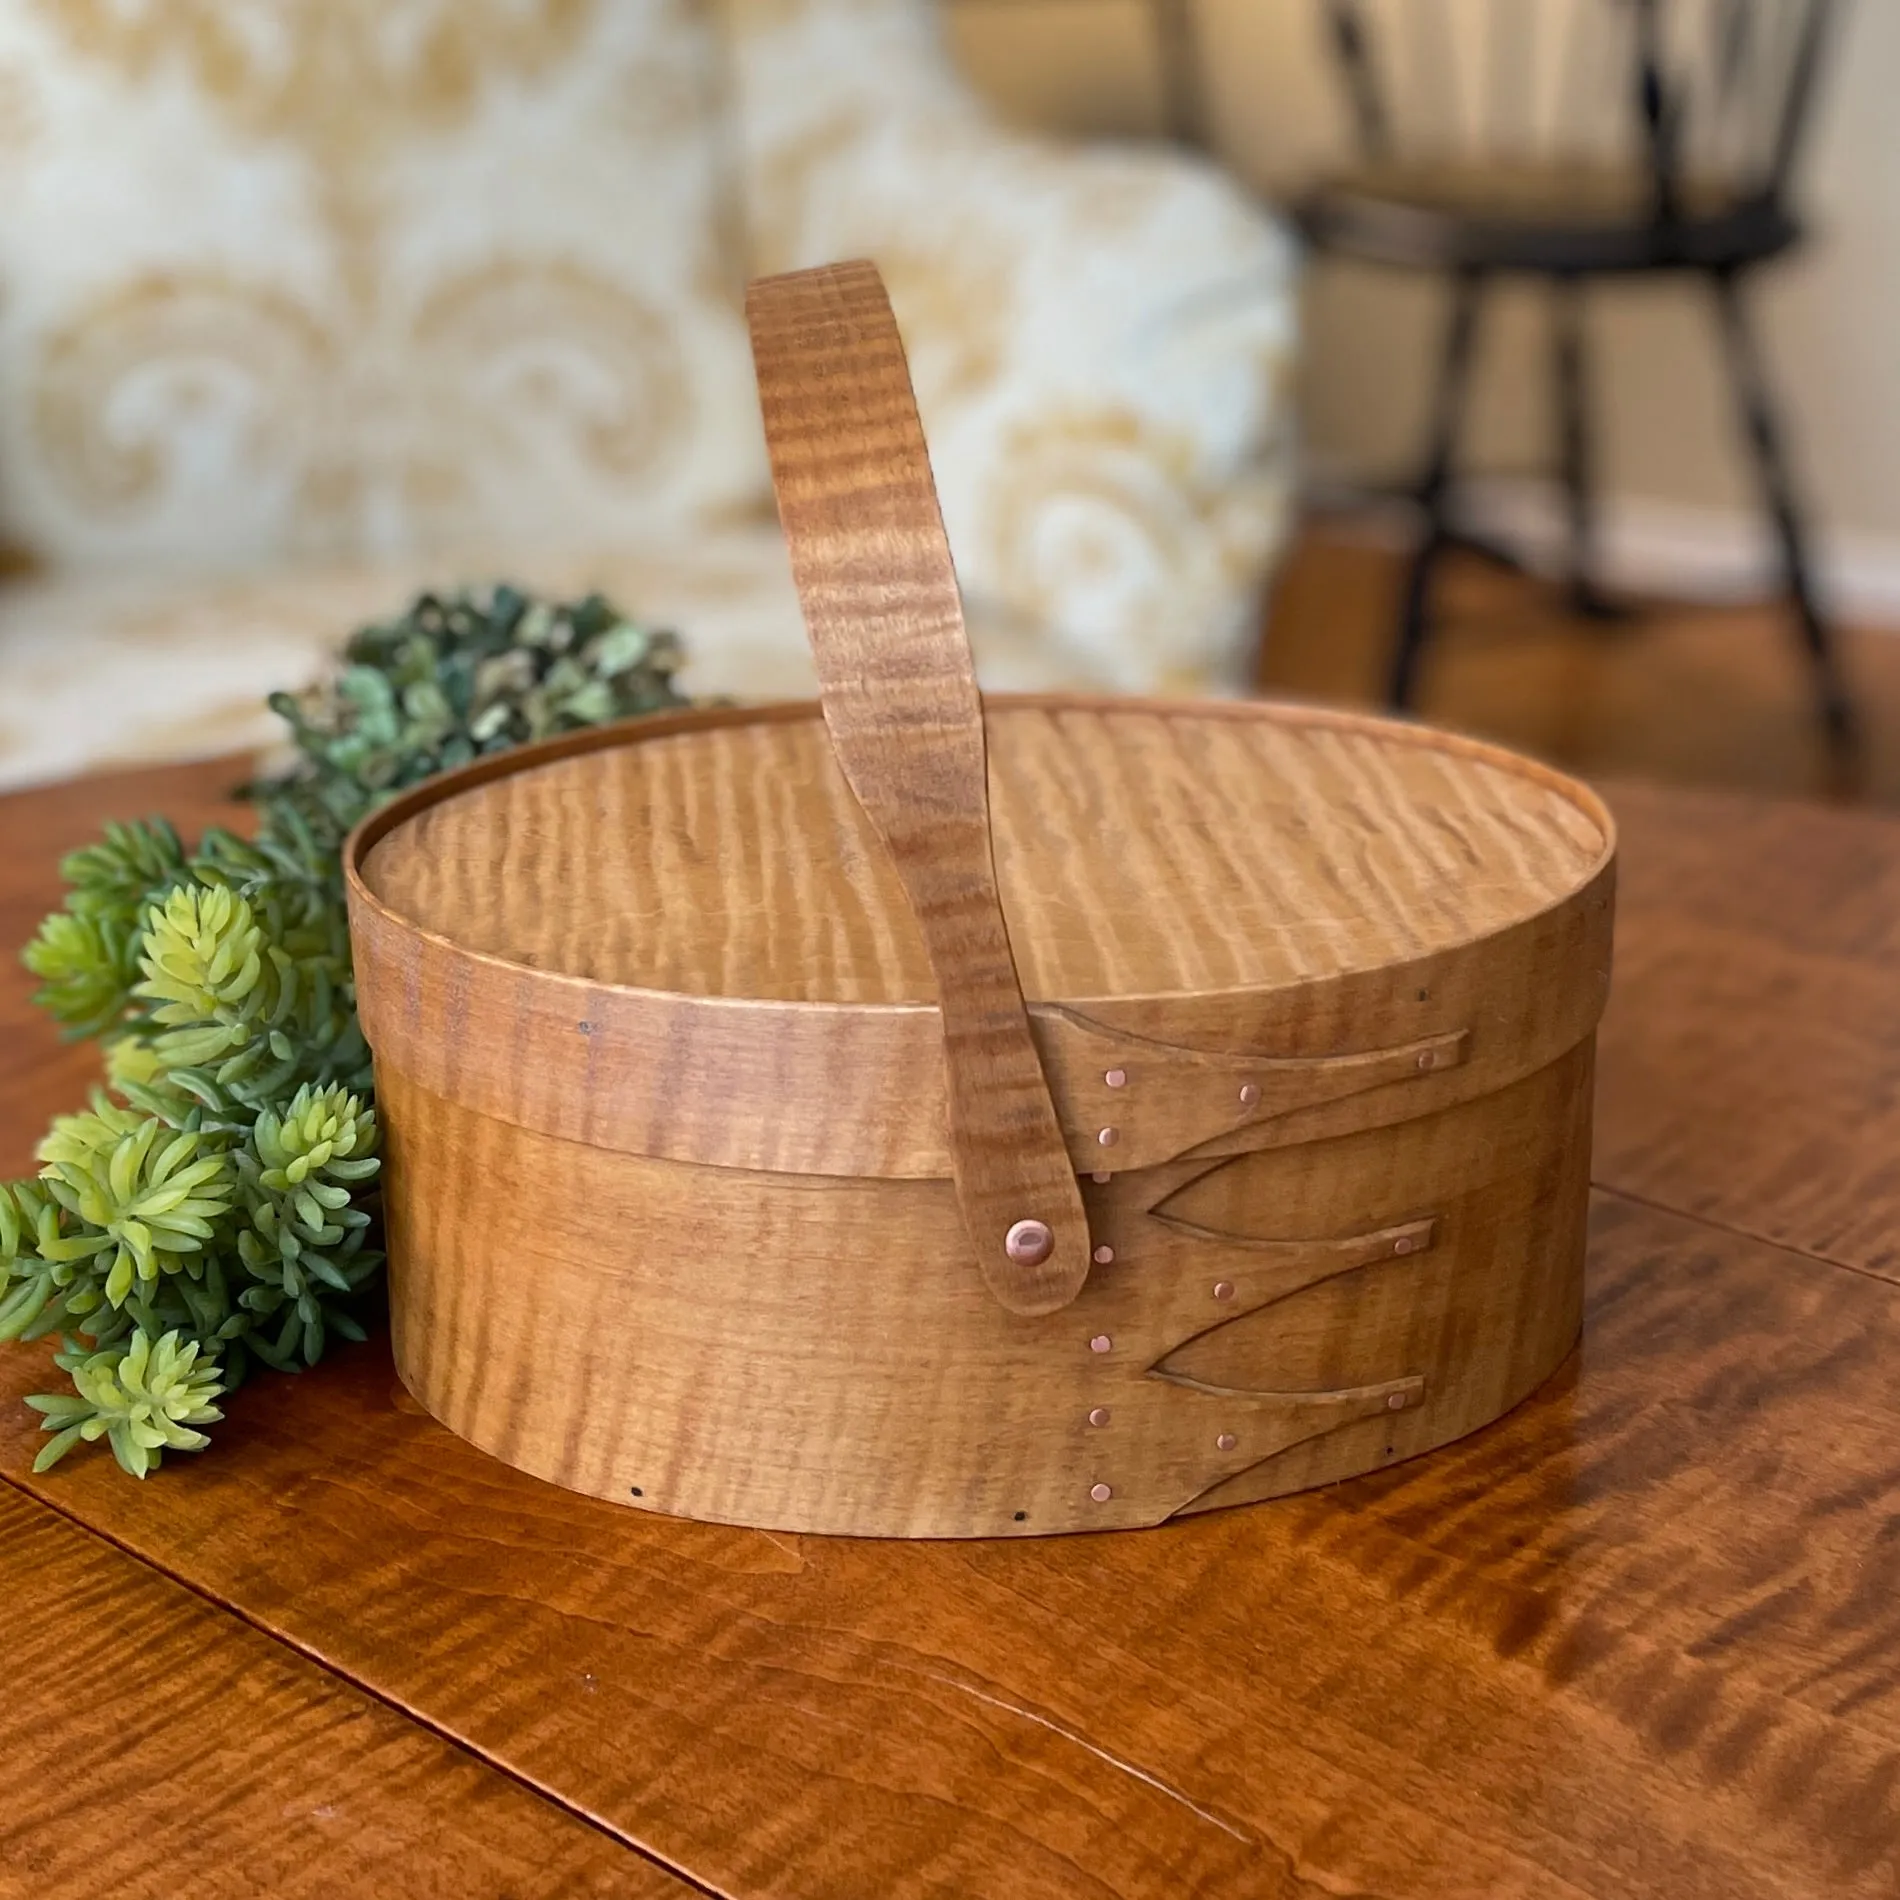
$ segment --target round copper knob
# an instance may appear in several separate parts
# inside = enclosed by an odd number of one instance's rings
[[[1005,1250],[1010,1259],[1019,1265],[1034,1266],[1046,1260],[1054,1249],[1054,1236],[1049,1226],[1040,1220],[1026,1219],[1015,1222],[1008,1230],[1005,1237]]]

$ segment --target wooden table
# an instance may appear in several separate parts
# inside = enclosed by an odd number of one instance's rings
[[[0,1894],[727,1895],[1024,1900],[1055,1896],[1753,1900],[1764,1895],[1894,1895],[1900,1865],[1900,825],[1872,817],[1627,788],[1613,795],[1627,834],[1618,987],[1603,1037],[1590,1317],[1580,1357],[1507,1421],[1442,1453],[1330,1491],[1147,1532],[1005,1544],[889,1545],[737,1531],[633,1514],[524,1478],[438,1430],[398,1389],[380,1345],[240,1393],[211,1453],[135,1485],[98,1456],[32,1478],[33,1421],[15,1401],[47,1380],[41,1351],[0,1351]],[[107,814],[159,806],[197,822],[228,774],[201,768],[0,800],[0,940],[19,941],[54,894],[53,857]],[[0,998],[0,1169],[20,1171],[49,1112],[81,1098],[87,1063],[35,1024],[13,971]]]

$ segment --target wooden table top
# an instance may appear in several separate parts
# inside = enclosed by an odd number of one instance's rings
[[[95,1456],[31,1477],[35,1422],[16,1399],[47,1380],[42,1349],[0,1349],[1,1894],[654,1895],[1041,1900],[1142,1896],[1732,1900],[1895,1894],[1900,1860],[1900,824],[1868,815],[1612,787],[1626,842],[1617,988],[1602,1039],[1589,1319],[1580,1355],[1502,1423],[1438,1454],[1323,1492],[1134,1533],[990,1544],[885,1544],[738,1531],[623,1511],[526,1478],[437,1429],[398,1388],[380,1344],[240,1393],[212,1451],[137,1485]],[[0,800],[0,941],[20,942],[56,892],[54,858],[111,813],[208,818],[229,769],[193,767]],[[0,985],[0,1172],[20,1172],[49,1114],[82,1098],[89,1058],[55,1043],[11,966]]]

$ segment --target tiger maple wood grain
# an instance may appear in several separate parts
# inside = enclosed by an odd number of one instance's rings
[[[1350,1475],[1439,1446],[1516,1404],[1569,1351],[1578,1327],[1593,1035],[1608,983],[1614,827],[1587,790],[1493,748],[1387,722],[1267,706],[980,700],[900,341],[874,269],[852,264],[755,283],[747,301],[774,481],[822,689],[822,708],[716,709],[555,741],[420,787],[362,826],[345,849],[361,1017],[377,1063],[397,1366],[432,1414],[521,1469],[643,1509],[798,1531],[958,1538],[1128,1528]],[[1229,1214],[1223,1225],[1174,1219],[1170,1199],[1207,1179]],[[1054,1236],[1048,1258],[1007,1259],[1003,1241],[1019,1222]]]
[[[1641,868],[1640,900],[1652,922],[1635,950],[1635,973],[1655,1007],[1640,1028],[1624,1019],[1605,1057],[1602,1179],[1637,1194],[1900,1282],[1900,1228],[1892,1201],[1900,1160],[1900,1047],[1900,825],[1887,813],[1822,817],[1807,806],[1678,791],[1656,805],[1672,822],[1659,826]],[[1685,1093],[1699,1102],[1698,1113],[1679,1112]]]
[[[15,1399],[47,1382],[38,1348],[0,1349],[0,1470],[535,1784],[743,1900],[1104,1900],[1192,1891],[1219,1900],[1348,1893],[1396,1900],[1888,1900],[1900,1836],[1900,1619],[1888,1554],[1900,1487],[1892,1392],[1900,1323],[1890,1246],[1900,1224],[1892,1077],[1900,1063],[1900,828],[1884,818],[1622,787],[1614,795],[1627,853],[1620,984],[1603,1032],[1598,1156],[1620,1171],[1672,1130],[1640,1192],[1680,1209],[1720,1191],[1710,1222],[1599,1196],[1583,1352],[1559,1378],[1489,1431],[1375,1477],[1138,1536],[943,1546],[800,1538],[626,1514],[512,1472],[431,1424],[399,1390],[380,1347],[239,1394],[216,1453],[132,1486],[102,1457],[29,1478],[35,1424]],[[55,854],[124,809],[178,809],[202,772],[0,799],[0,918],[31,919],[56,898]],[[77,1086],[17,967],[0,962],[0,1164],[17,1170]],[[1721,1005],[1683,1014],[1690,978],[1673,966],[1691,922],[1722,955]],[[227,1864],[183,1845],[175,1865],[209,1895]],[[1785,1236],[1779,1247],[1733,1231],[1741,1219]]]
[[[1900,1608],[1886,1582],[1887,1522],[1900,1507],[1890,1372],[1900,1352],[1900,1302],[1885,1283],[1611,1198],[1598,1207],[1583,1357],[1492,1430],[1374,1477],[1141,1535],[953,1545],[784,1536],[616,1511],[485,1459],[403,1400],[380,1347],[240,1394],[219,1453],[134,1488],[99,1461],[33,1481],[143,1555],[243,1604],[249,1615],[724,1893],[750,1900],[1079,1900],[1351,1894],[1398,1900],[1888,1900],[1900,1835]],[[28,1426],[0,1402],[0,1461],[23,1470]],[[5,1353],[0,1401],[43,1374]]]
[[[936,980],[947,1140],[967,1247],[992,1295],[1011,1313],[1032,1318],[1068,1307],[1089,1275],[1091,1235],[1023,997],[997,887],[986,774],[984,721],[958,590],[900,336],[876,268],[863,261],[757,280],[747,288],[746,309],[772,480],[834,753],[900,885]]]
[[[406,1182],[534,1181],[537,1193],[487,1196],[472,1221],[445,1196],[397,1187],[390,1240],[404,1276],[391,1317],[402,1376],[447,1425],[524,1470],[618,1501],[719,1521],[896,1535],[1004,1535],[1150,1524],[1180,1511],[1268,1496],[1414,1455],[1493,1418],[1543,1378],[1576,1338],[1589,1106],[1589,1050],[1490,1099],[1386,1131],[1086,1186],[1093,1230],[1116,1248],[1071,1309],[1032,1324],[1003,1313],[942,1236],[957,1229],[949,1184],[758,1178],[652,1162],[525,1134],[385,1079],[379,1099]],[[1148,1216],[1150,1199],[1194,1223],[1171,1229]]]
[[[1591,874],[1604,853],[1601,825],[1562,784],[1501,754],[1365,720],[1298,709],[991,698],[989,710],[991,802],[1003,901],[1026,994],[1033,1000],[1182,994],[1296,984],[1458,947],[1560,900]],[[476,952],[589,979],[703,996],[862,1004],[932,1003],[931,967],[895,875],[840,772],[813,707],[787,717],[727,719],[486,779],[426,806],[367,855],[365,881],[395,912]]]
[[[689,739],[715,747],[735,728],[819,727],[813,706],[684,713],[556,740],[528,757],[507,754],[403,797],[359,833],[351,919],[365,976],[359,997],[367,1031],[385,1059],[428,1089],[535,1131],[674,1160],[814,1174],[950,1175],[938,1016],[929,1002],[798,1001],[626,986],[567,975],[530,945],[516,962],[451,938],[448,911],[428,898],[420,925],[381,892],[429,889],[438,865],[477,935],[496,914],[541,915],[558,909],[556,890],[584,886],[597,916],[645,899],[649,876],[589,872],[579,841],[608,833],[586,787],[597,756]],[[1201,1052],[1252,1051],[1316,1060],[1484,1030],[1453,1066],[1356,1104],[1354,1119],[1406,1115],[1496,1089],[1561,1056],[1592,1029],[1607,993],[1612,872],[1607,819],[1582,790],[1494,749],[1376,721],[1287,707],[1203,706],[1190,717],[1217,732],[1228,722],[1354,737],[1370,751],[1422,749],[1501,781],[1500,802],[1558,792],[1590,847],[1566,896],[1500,913],[1495,884],[1473,889],[1488,934],[1407,957],[1375,935],[1362,968],[1234,988],[1078,996],[1076,1012],[1033,1001],[1029,1011],[1077,1171],[1118,1170],[1209,1142],[1243,1146],[1338,1128],[1339,1117],[1263,1121],[1210,1092],[1197,1115],[1177,1124],[1148,1107],[1129,1141],[1098,1148],[1100,1076],[1129,1051],[1101,1046],[1103,1034],[1157,1039]],[[501,807],[492,812],[499,869],[485,871],[456,840],[431,833],[434,812],[519,776],[535,800],[570,771],[571,820],[548,838]],[[779,868],[777,896],[795,916],[802,890],[812,916],[852,909],[849,894],[825,897],[825,827],[814,825],[815,867],[792,855]],[[1234,836],[1297,857],[1314,824],[1289,810],[1269,832],[1242,806]],[[1112,702],[991,700],[989,716],[1005,732],[1015,714],[1163,712]],[[744,837],[720,840],[721,798],[706,799],[689,855],[712,864],[743,862]],[[1193,920],[1201,881],[1170,861],[1170,900]],[[516,898],[515,872],[553,861],[563,875]],[[746,898],[754,936],[770,936],[773,912]],[[1365,770],[1355,800],[1364,818],[1378,773]],[[670,813],[647,815],[657,836],[677,831]],[[1139,918],[1142,907],[1117,894],[1113,915]],[[1342,849],[1348,865],[1366,857],[1364,836]],[[705,891],[693,891],[691,909],[718,916]],[[792,1114],[787,1104],[821,1102],[825,1115]],[[501,1019],[513,1024],[505,1040],[477,1027]],[[1224,1103],[1229,1139],[1209,1115]],[[1212,837],[1199,820],[1182,837]]]
[[[0,1598],[6,1605],[0,1648],[7,1688],[0,1700],[0,1756],[7,1790],[0,1808],[0,1895],[46,1900],[101,1894],[269,1895],[275,1900],[386,1896],[391,1900],[477,1900],[577,1894],[685,1900],[694,1890],[456,1747],[1,1482],[0,1487]]]

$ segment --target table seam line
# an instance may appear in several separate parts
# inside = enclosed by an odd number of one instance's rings
[[[1743,1226],[1711,1218],[1606,1182],[1592,1179],[1591,1190],[1645,1209],[1687,1221],[1713,1232],[1752,1242],[1810,1262],[1852,1274],[1900,1291],[1900,1280],[1879,1271],[1814,1251]]]
[[[538,1800],[609,1839],[708,1900],[732,1900],[725,1890],[711,1885],[509,1765],[452,1733],[405,1703],[380,1690],[296,1640],[272,1628],[213,1591],[154,1560],[120,1538],[92,1524],[65,1505],[26,1484],[17,1474],[0,1468],[0,1481],[31,1503],[41,1505],[72,1526],[243,1625],[476,1762],[508,1780]]]

